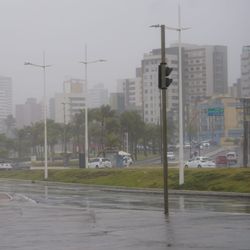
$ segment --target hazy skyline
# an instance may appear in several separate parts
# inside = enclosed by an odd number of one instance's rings
[[[54,93],[62,91],[62,82],[66,77],[79,78],[85,78],[84,66],[78,62],[85,59],[84,48],[86,43],[88,47],[88,61],[103,58],[108,62],[88,66],[88,74],[89,88],[98,83],[102,83],[109,89],[114,91],[117,79],[126,78],[131,78],[135,76],[135,70],[140,64],[143,54],[160,47],[160,29],[150,29],[149,26],[153,24],[164,24],[170,26],[178,26],[178,3],[181,3],[182,26],[187,26],[192,28],[182,33],[182,42],[203,45],[228,45],[228,66],[229,86],[240,77],[240,57],[242,46],[250,44],[250,22],[248,21],[250,1],[246,0],[131,0],[124,1],[118,0],[35,0],[1,0],[0,5],[0,30],[1,34],[0,49],[0,75],[11,77],[13,82],[13,104],[24,103],[27,97],[34,97],[40,100],[43,95],[42,69],[24,66],[25,60],[42,65],[42,52],[46,51],[46,63],[54,65],[47,70],[47,96],[52,97]],[[176,42],[178,37],[176,32],[166,31],[166,46]]]

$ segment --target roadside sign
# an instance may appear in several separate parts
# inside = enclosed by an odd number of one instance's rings
[[[223,116],[224,114],[224,109],[219,107],[214,107],[216,108],[208,108],[208,114],[207,112],[208,116]]]

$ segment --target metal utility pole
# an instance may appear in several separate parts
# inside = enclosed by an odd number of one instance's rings
[[[85,101],[85,168],[88,168],[88,152],[89,154],[88,145],[88,92],[87,94],[88,88],[88,64],[93,63],[102,62],[106,62],[106,60],[102,59],[92,61],[88,61],[87,52],[87,45],[85,45],[85,61],[81,61],[79,62],[85,65]]]
[[[62,103],[63,107],[63,112],[64,128],[64,166],[66,167],[68,164],[67,147],[67,143],[66,128],[66,106],[65,108],[66,103],[64,102]]]
[[[168,195],[168,170],[167,149],[167,104],[166,99],[167,95],[167,87],[171,84],[172,80],[165,77],[167,76],[171,73],[172,69],[167,67],[166,68],[165,47],[165,25],[152,25],[151,27],[159,28],[160,26],[161,30],[161,63],[159,66],[159,76],[158,74],[159,80],[159,87],[161,90],[161,111],[162,139],[162,152],[163,168],[163,172],[164,194],[164,213],[168,215],[169,214]]]
[[[187,27],[186,28],[181,26],[181,17],[180,4],[178,7],[178,28],[166,26],[166,29],[173,30],[178,32],[178,51],[179,71],[179,185],[185,184],[184,183],[184,163],[183,136],[183,97],[182,78],[182,54],[181,37],[181,33],[182,31],[190,29],[191,28]]]
[[[166,94],[167,89],[162,89],[162,133],[163,141],[162,139],[163,147],[163,166],[164,186],[164,208],[165,214],[169,214],[168,197],[168,170],[167,151],[167,113]],[[161,63],[164,64],[166,63],[165,54],[165,25],[161,25]],[[165,74],[161,73],[161,78],[162,82],[163,82],[165,78]]]
[[[244,98],[243,101],[243,127],[244,131],[243,144],[243,167],[247,168],[248,166],[248,160],[249,144],[248,140],[249,128],[249,121],[247,119],[247,115],[249,111],[249,100]]]
[[[25,62],[24,65],[28,65],[41,68],[43,71],[43,89],[44,95],[43,99],[44,117],[44,179],[47,180],[48,178],[48,163],[47,157],[48,159],[47,152],[47,106],[46,87],[46,69],[47,67],[51,67],[53,65],[46,65],[45,62],[45,52],[43,52],[43,63],[42,65],[36,64],[29,62]]]

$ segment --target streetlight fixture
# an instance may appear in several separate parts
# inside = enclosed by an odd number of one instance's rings
[[[88,61],[87,56],[87,45],[85,45],[85,61],[81,61],[78,63],[81,63],[85,65],[85,89],[86,93],[85,94],[85,167],[88,168],[88,97],[87,99],[88,95],[87,91],[88,87],[88,84],[87,79],[88,81],[87,68],[88,64],[96,63],[101,62],[106,62],[106,60],[102,59],[90,61]]]
[[[184,183],[184,161],[183,142],[183,99],[182,80],[182,56],[181,37],[181,33],[183,30],[187,30],[191,28],[189,27],[181,27],[181,23],[180,4],[178,7],[178,26],[177,28],[166,26],[165,25],[166,29],[173,30],[178,32],[178,53],[179,59],[178,57],[179,67],[179,185],[185,184]]]
[[[44,178],[45,180],[48,179],[48,172],[47,155],[47,107],[46,102],[47,104],[46,93],[46,69],[47,67],[51,67],[53,65],[46,65],[45,62],[45,54],[43,51],[43,63],[42,65],[36,64],[34,64],[30,62],[25,62],[24,65],[37,67],[42,68],[43,72],[43,79],[44,97]]]

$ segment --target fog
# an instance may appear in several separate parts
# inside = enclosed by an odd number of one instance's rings
[[[160,47],[160,31],[148,27],[153,24],[164,24],[170,26],[178,26],[178,7],[179,1],[181,6],[182,26],[192,27],[187,31],[183,32],[182,39],[183,43],[192,43],[202,45],[228,45],[228,64],[229,86],[240,76],[240,57],[242,46],[250,44],[250,25],[249,18],[250,1],[246,0],[189,0],[183,1],[171,0],[84,0],[3,0],[0,3],[0,75],[12,77],[13,85],[13,98],[14,104],[25,102],[27,97],[36,97],[39,101],[43,96],[42,71],[38,68],[24,66],[25,60],[33,63],[42,64],[44,50],[46,54],[46,64],[54,65],[47,70],[47,93],[50,98],[57,92],[62,92],[62,82],[66,77],[79,78],[84,78],[84,66],[78,62],[85,59],[84,48],[86,43],[88,50],[88,60],[107,59],[106,63],[89,65],[88,72],[89,88],[97,83],[103,83],[110,91],[114,91],[117,79],[135,77],[135,68],[139,66],[143,55],[153,49]],[[167,46],[177,41],[177,33],[172,31],[166,31],[166,42]]]

